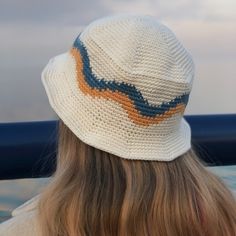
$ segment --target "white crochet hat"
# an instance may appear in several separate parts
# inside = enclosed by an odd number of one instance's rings
[[[57,114],[78,138],[89,145],[127,159],[146,160],[170,161],[191,149],[191,129],[183,116],[189,97],[194,76],[194,66],[191,56],[177,39],[170,29],[151,16],[141,15],[114,15],[97,20],[87,26],[77,38],[69,51],[50,60],[42,73],[42,80],[52,107]]]

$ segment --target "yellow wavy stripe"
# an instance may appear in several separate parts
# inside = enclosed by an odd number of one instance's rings
[[[157,124],[177,113],[179,113],[183,114],[185,109],[185,104],[182,103],[173,108],[171,108],[163,114],[162,115],[158,115],[154,117],[150,117],[141,115],[135,108],[134,102],[130,100],[128,96],[118,91],[114,92],[109,90],[101,91],[100,91],[96,89],[91,89],[84,78],[83,69],[83,64],[82,60],[81,55],[77,49],[73,47],[70,51],[71,55],[72,54],[76,61],[77,80],[80,89],[84,94],[92,96],[93,98],[100,97],[107,99],[109,98],[121,104],[124,110],[127,111],[128,116],[134,123],[138,125],[147,126],[151,124]]]

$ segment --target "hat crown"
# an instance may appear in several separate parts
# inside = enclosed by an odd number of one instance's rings
[[[74,45],[82,43],[87,53],[91,70],[98,80],[101,79],[106,82],[113,81],[127,85],[134,86],[136,91],[141,94],[141,103],[143,99],[152,106],[160,105],[180,97],[187,106],[188,96],[191,90],[194,73],[194,64],[191,56],[171,30],[153,17],[145,15],[116,15],[99,19],[88,25],[75,41]]]
[[[182,83],[187,83],[191,84],[194,72],[194,66],[192,58],[188,51],[183,46],[170,29],[152,16],[144,15],[118,15],[114,16],[106,17],[96,21],[87,26],[80,36],[80,38],[84,43],[87,48],[94,71],[99,75],[99,70],[95,65],[100,65],[99,61],[105,57],[107,58],[107,64],[102,66],[108,67],[115,64],[117,66],[127,75],[126,79],[132,83],[136,76],[142,75],[144,79],[148,80],[149,77],[160,79],[175,81]]]

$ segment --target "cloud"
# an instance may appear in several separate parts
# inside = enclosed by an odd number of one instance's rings
[[[86,24],[95,19],[102,16],[113,13],[127,12],[149,14],[160,17],[162,19],[172,19],[176,20],[181,19],[193,19],[197,20],[201,19],[216,20],[236,20],[236,1],[232,0],[198,0],[200,1],[192,0],[180,0],[176,1],[166,0],[99,0],[70,0],[66,1],[62,0],[50,0],[52,1],[44,0],[39,1],[23,0],[20,1],[16,0],[10,0],[1,2],[0,15],[0,22],[9,23],[13,22],[17,23],[21,22],[26,24],[31,23],[39,24],[68,25]]]
[[[158,17],[162,19],[181,20],[202,20],[207,19],[213,21],[232,20],[236,20],[236,1],[232,0],[198,0],[200,1],[192,0],[182,0],[174,1],[168,0],[164,1],[152,0],[122,0],[102,0],[104,5],[113,13],[120,12],[126,12],[139,13],[150,14]]]
[[[1,3],[0,14],[0,21],[2,22],[9,23],[13,22],[17,23],[21,22],[24,23],[51,24],[57,25],[58,24],[66,24],[74,22],[81,23],[87,23],[94,18],[99,17],[104,14],[109,13],[106,7],[101,0],[88,0],[84,1],[80,0],[70,0],[66,1],[62,0],[51,0],[53,1],[43,0],[38,1],[24,0],[19,1],[17,0],[9,0]]]
[[[230,21],[236,21],[236,1],[234,0],[223,0],[225,1],[219,0],[206,0],[202,2],[201,14],[206,17],[205,18],[206,20],[219,21],[229,20]]]

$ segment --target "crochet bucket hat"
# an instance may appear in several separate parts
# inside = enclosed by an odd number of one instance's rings
[[[51,59],[42,72],[42,81],[49,99],[50,104],[59,117],[78,138],[89,145],[126,159],[170,161],[187,152],[191,147],[191,128],[183,116],[186,106],[188,102],[194,76],[194,65],[190,54],[183,46],[171,30],[153,17],[145,15],[116,15],[102,18],[91,23],[80,33],[68,51]]]

